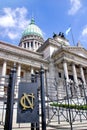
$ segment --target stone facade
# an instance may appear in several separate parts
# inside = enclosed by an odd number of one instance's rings
[[[20,78],[24,79],[28,79],[29,76],[33,73],[33,75],[36,71],[40,71],[41,64],[42,65],[43,65],[45,72],[44,77],[45,75],[45,90],[47,90],[47,82],[49,82],[49,83],[48,87],[52,85],[51,81],[53,80],[57,82],[58,84],[57,88],[55,90],[58,90],[53,93],[54,89],[55,88],[52,88],[50,96],[58,94],[58,95],[60,99],[64,97],[65,95],[64,96],[65,89],[63,84],[65,79],[66,79],[67,83],[75,83],[76,86],[79,86],[83,82],[86,87],[87,81],[87,50],[84,48],[80,46],[80,43],[75,46],[70,46],[69,41],[65,38],[63,34],[60,35],[54,34],[53,38],[48,38],[45,42],[44,40],[42,36],[43,35],[37,35],[37,33],[35,33],[35,29],[37,28],[34,28],[34,34],[31,34],[28,29],[27,34],[27,35],[22,36],[22,37],[18,46],[13,45],[5,42],[0,42],[0,73],[1,77],[0,80],[1,85],[0,90],[0,98],[6,96],[6,91],[5,80],[2,78],[8,76],[10,73],[10,71],[14,64],[16,64],[17,72],[17,90],[20,80]],[[82,95],[82,88],[80,87],[78,87],[78,94]],[[74,95],[75,95],[75,91],[74,87],[72,88],[73,94]],[[17,92],[16,90],[15,96],[17,99]],[[69,92],[71,91],[69,90],[68,90]],[[25,80],[28,81],[30,80]]]
[[[29,48],[24,48],[20,46],[15,46],[4,42],[0,42],[0,75],[5,76],[9,74],[10,73],[10,69],[13,67],[14,63],[16,64],[17,68],[17,76],[20,77],[26,77],[30,75],[31,73],[32,72],[39,71],[42,64],[44,66],[45,72],[47,72],[48,73],[46,78],[56,78],[56,80],[63,80],[65,75],[67,82],[68,82],[72,80],[74,82],[78,85],[81,81],[82,80],[86,85],[87,75],[87,53],[86,49],[83,48],[78,46],[70,46],[68,42],[68,44],[61,44],[61,40],[62,41],[66,43],[66,39],[60,36],[60,37],[59,41],[54,38],[50,38],[45,41],[36,51]]]

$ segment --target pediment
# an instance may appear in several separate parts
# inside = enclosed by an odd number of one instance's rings
[[[67,48],[69,52],[77,55],[82,57],[87,58],[87,50],[83,49],[85,48],[79,47],[71,47]]]
[[[79,56],[83,58],[87,58],[87,50],[81,47],[72,47],[68,46],[70,47],[62,47],[58,49],[58,50],[53,53],[52,57],[56,57],[57,55],[57,58],[59,54],[60,56],[60,53],[67,54],[65,53],[70,53],[72,55]]]

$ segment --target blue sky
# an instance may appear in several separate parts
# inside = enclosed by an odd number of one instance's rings
[[[30,22],[31,17],[33,16],[35,19],[36,25],[38,25],[42,30],[44,37],[45,40],[50,37],[51,39],[53,35],[53,32],[59,34],[57,33],[61,32],[65,33],[67,29],[71,26],[74,40],[74,42],[73,44],[71,33],[67,33],[69,34],[65,37],[70,41],[71,46],[72,45],[76,45],[78,41],[80,41],[83,47],[87,49],[87,7],[87,0],[41,0],[0,0],[0,41],[4,41],[9,43],[12,44],[18,45],[23,31],[27,26]]]

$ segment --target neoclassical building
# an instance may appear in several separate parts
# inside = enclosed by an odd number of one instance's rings
[[[40,70],[41,65],[43,65],[45,70],[45,80],[52,78],[52,79],[56,79],[59,83],[59,87],[61,91],[65,91],[64,90],[62,86],[64,78],[66,78],[66,81],[69,82],[73,82],[77,85],[79,85],[82,81],[86,86],[87,76],[87,51],[86,49],[82,47],[80,43],[77,43],[77,46],[71,46],[69,42],[65,37],[63,33],[55,34],[54,34],[52,38],[48,38],[47,40],[44,40],[43,35],[41,30],[35,23],[34,19],[32,18],[30,23],[26,29],[24,31],[20,40],[20,42],[18,46],[12,45],[12,44],[1,41],[0,42],[0,75],[3,76],[9,75],[10,71],[14,64],[15,62],[17,69],[17,76],[22,78],[26,78],[32,74],[30,73],[35,73],[35,71]],[[61,97],[61,93],[59,96]],[[81,88],[80,90],[77,91],[81,91]],[[0,93],[1,95],[3,94],[1,93]],[[20,80],[19,78],[19,80],[18,83]],[[74,88],[73,91],[74,93]]]

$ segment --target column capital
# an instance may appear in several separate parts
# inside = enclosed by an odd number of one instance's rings
[[[75,62],[73,61],[70,63],[75,65]]]
[[[81,64],[79,64],[80,69],[81,67],[85,67]]]
[[[69,61],[67,59],[63,59],[62,62],[63,63],[67,63]]]

